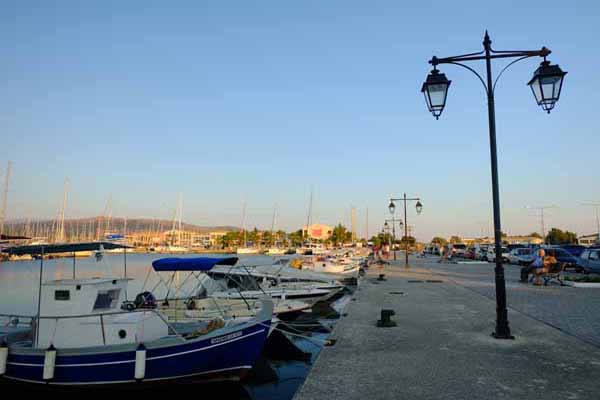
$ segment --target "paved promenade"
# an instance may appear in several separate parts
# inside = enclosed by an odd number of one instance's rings
[[[371,268],[347,309],[348,314],[338,322],[332,335],[337,341],[335,345],[323,350],[295,399],[482,399],[600,399],[600,348],[594,345],[594,335],[578,337],[576,332],[562,331],[541,321],[543,307],[527,309],[527,314],[519,311],[519,307],[526,308],[530,300],[522,300],[522,306],[509,309],[509,318],[516,340],[501,341],[491,338],[495,317],[495,302],[488,295],[491,266],[449,266],[426,260],[411,260],[413,267],[408,271],[399,265],[387,266],[383,269]],[[397,313],[393,319],[399,324],[394,328],[376,328],[375,324],[382,308],[391,308]],[[554,290],[577,291],[572,288],[535,288],[539,290],[548,289],[544,294],[532,294],[532,299],[552,298]],[[548,311],[549,319],[561,319],[561,310]],[[386,273],[387,281],[378,283],[375,279],[379,273]],[[509,292],[509,304],[514,295]]]

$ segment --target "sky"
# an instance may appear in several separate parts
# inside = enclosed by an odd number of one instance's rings
[[[110,195],[114,216],[172,218],[180,192],[183,197],[183,220],[200,225],[241,225],[243,202],[247,204],[246,227],[270,228],[275,204],[278,210],[277,227],[290,231],[306,223],[311,190],[313,191],[313,222],[350,225],[350,208],[356,206],[359,236],[368,235],[380,231],[388,215],[388,197],[406,194],[422,198],[423,213],[417,216],[411,204],[407,219],[418,239],[429,240],[433,235],[470,237],[491,232],[491,177],[486,101],[481,83],[469,71],[448,64],[439,68],[452,80],[446,108],[438,122],[427,111],[419,88],[430,69],[427,61],[434,55],[448,56],[481,51],[484,31],[488,28],[495,50],[534,50],[545,46],[554,51],[548,59],[568,72],[559,103],[549,116],[536,105],[527,83],[541,60],[532,58],[513,65],[502,77],[495,91],[503,232],[519,235],[540,230],[540,215],[525,206],[556,206],[545,211],[546,228],[554,226],[584,234],[595,232],[594,209],[580,204],[600,200],[597,165],[599,143],[597,109],[600,5],[597,1],[438,1],[142,1],[5,1],[0,16],[0,174],[12,160],[7,219],[55,217],[61,205],[65,178],[69,178],[67,217],[101,215]],[[507,62],[500,60],[493,65],[496,74]],[[483,72],[482,63],[470,65]]]

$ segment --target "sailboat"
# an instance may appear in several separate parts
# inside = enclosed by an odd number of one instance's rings
[[[277,214],[277,204],[275,204],[274,209],[272,222],[271,229],[271,236],[270,234],[271,242],[271,246],[268,248],[267,253],[269,255],[283,255],[286,253],[287,249],[280,247],[276,246],[276,240],[274,240],[274,231],[276,222]]]
[[[240,231],[243,232],[243,239],[244,246],[240,246],[236,249],[236,253],[239,254],[259,254],[259,249],[254,247],[249,247],[247,243],[247,240],[245,226],[246,203],[245,201],[243,204],[242,221]]]

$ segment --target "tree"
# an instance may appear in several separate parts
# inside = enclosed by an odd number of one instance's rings
[[[342,244],[352,239],[352,233],[348,231],[346,227],[344,227],[340,222],[338,225],[334,227],[330,240],[334,245]]]
[[[441,237],[437,237],[436,235],[431,241],[432,244],[435,244],[439,246],[444,246],[448,243],[446,239]]]
[[[416,245],[416,240],[414,237],[410,236],[404,236],[400,241],[401,245],[404,246],[405,246],[407,242],[409,247]]]
[[[557,228],[552,228],[546,236],[545,241],[546,243],[558,245],[565,244],[577,244],[577,236],[575,233],[567,231],[563,231]]]
[[[543,239],[543,238],[539,233],[535,232],[528,234],[529,238],[530,237],[541,239]]]
[[[291,242],[292,246],[297,247],[302,246],[304,241],[303,235],[303,231],[301,229],[296,231],[289,234],[289,239]]]
[[[462,243],[462,239],[458,236],[451,236],[449,242],[453,244]]]

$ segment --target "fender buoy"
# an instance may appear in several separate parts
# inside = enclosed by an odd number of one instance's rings
[[[136,349],[135,368],[135,379],[139,381],[140,380],[144,379],[145,375],[146,359],[146,347],[141,342]]]
[[[0,342],[0,376],[4,375],[6,371],[8,354],[8,346],[6,342],[4,341],[3,340],[1,344]]]
[[[56,348],[51,344],[49,348],[45,352],[43,370],[43,380],[52,380],[54,377],[56,358]]]

